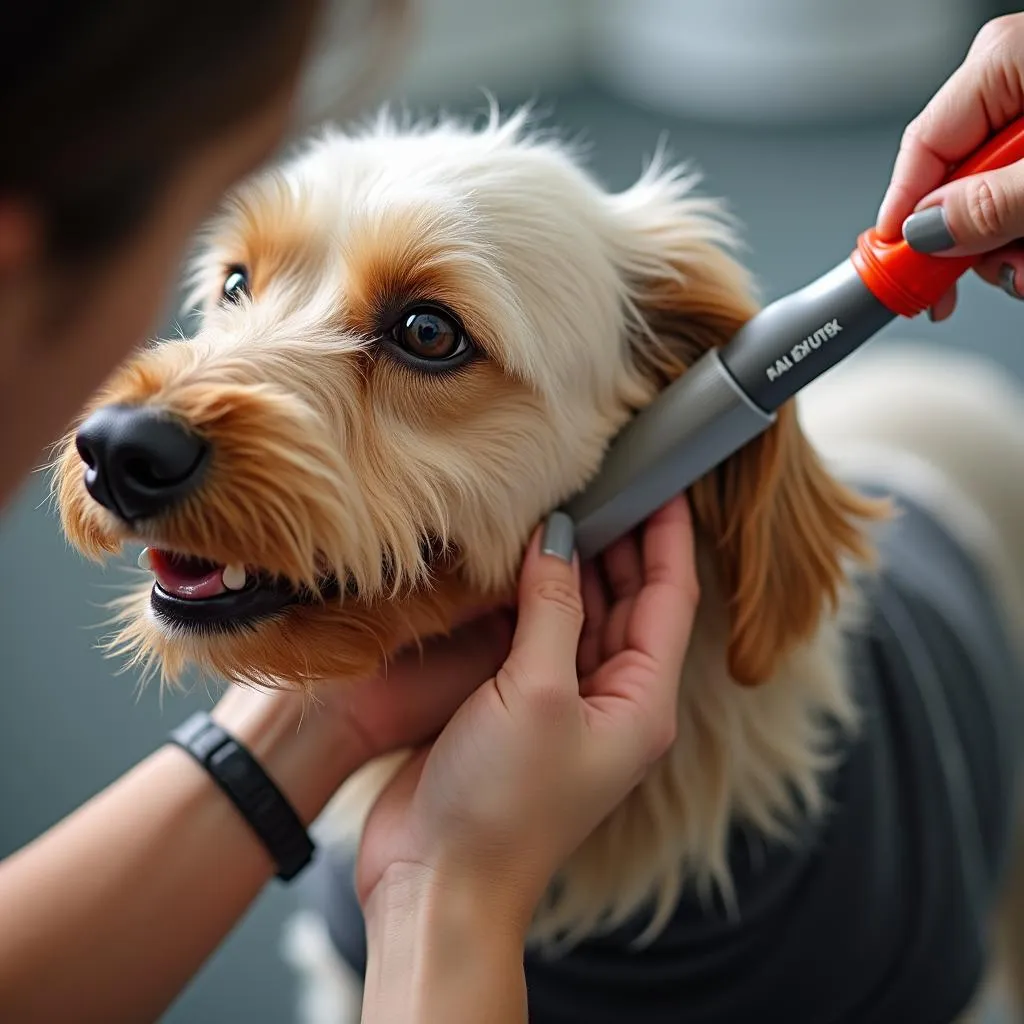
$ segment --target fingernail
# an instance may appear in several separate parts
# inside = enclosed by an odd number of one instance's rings
[[[566,562],[572,562],[575,547],[574,532],[574,523],[568,515],[562,512],[555,512],[550,515],[545,525],[541,542],[541,553],[556,557]]]
[[[1019,300],[1024,299],[1017,287],[1016,280],[1016,270],[1011,264],[1003,264],[999,273],[999,284],[1003,291],[1013,298]]]
[[[953,248],[956,243],[949,229],[944,209],[940,206],[933,206],[913,214],[903,222],[903,237],[911,248],[923,254],[930,254],[944,251]]]

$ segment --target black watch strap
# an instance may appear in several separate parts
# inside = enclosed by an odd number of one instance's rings
[[[197,712],[170,733],[170,740],[193,756],[212,777],[236,807],[264,845],[277,865],[277,878],[290,882],[312,859],[316,847],[292,807],[250,752],[204,712]]]

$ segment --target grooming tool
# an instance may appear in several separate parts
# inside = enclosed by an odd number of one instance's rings
[[[726,346],[708,351],[632,420],[612,442],[598,475],[563,507],[575,523],[577,547],[583,559],[594,556],[774,424],[778,409],[798,392],[849,355],[898,316],[912,318],[932,306],[981,256],[944,258],[918,253],[903,240],[885,241],[871,228],[861,234],[851,255],[828,273],[801,289],[768,305],[743,326]],[[1024,117],[1005,127],[947,177],[947,182],[1024,159]]]

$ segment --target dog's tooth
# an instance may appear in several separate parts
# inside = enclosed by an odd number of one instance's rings
[[[236,562],[225,567],[222,574],[222,582],[225,588],[229,590],[236,591],[243,589],[246,583],[247,575],[244,565]]]
[[[147,547],[142,549],[138,557],[137,563],[139,568],[142,569],[152,571],[152,566],[150,556],[150,549]]]

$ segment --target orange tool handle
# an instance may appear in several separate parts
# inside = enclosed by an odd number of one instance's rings
[[[944,258],[915,252],[902,238],[896,241],[886,241],[880,238],[873,227],[859,236],[851,261],[866,286],[884,306],[897,315],[913,317],[934,305],[956,282],[961,276],[979,262],[983,255]],[[1024,158],[1024,118],[1019,118],[991,138],[952,172],[945,180],[952,181],[984,171],[1005,166]]]

